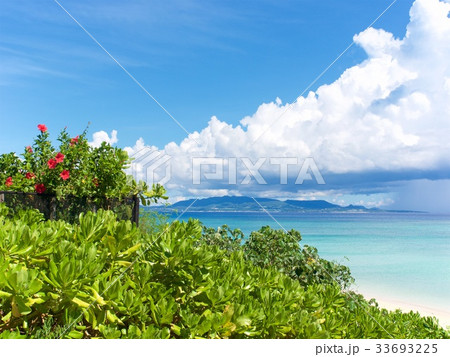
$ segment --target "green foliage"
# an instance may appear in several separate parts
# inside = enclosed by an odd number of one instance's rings
[[[298,281],[304,286],[308,286],[312,284],[332,284],[336,283],[344,289],[349,287],[354,281],[348,267],[320,258],[316,248],[306,245],[300,247],[301,236],[299,232],[295,230],[285,231],[281,229],[276,231],[268,226],[263,227],[259,230],[251,233],[248,239],[242,244],[244,237],[243,233],[238,229],[231,230],[228,226],[224,225],[216,229],[204,227],[202,239],[205,244],[217,246],[221,249],[231,252],[242,250],[245,257],[255,265],[265,268],[272,267]]]
[[[230,252],[234,252],[240,250],[242,241],[244,239],[244,235],[241,230],[237,229],[232,229],[226,225],[223,225],[216,230],[213,228],[203,226],[202,241],[209,245],[214,245],[225,251]]]
[[[386,337],[407,338],[444,338],[449,336],[433,319],[421,317],[415,313],[388,312],[364,300],[361,296],[344,294],[336,284],[313,284],[305,288],[300,282],[279,271],[279,267],[269,264],[264,267],[259,266],[245,257],[242,249],[223,250],[216,246],[206,244],[202,238],[202,226],[198,221],[176,222],[148,235],[129,222],[117,220],[111,211],[81,214],[78,225],[59,221],[41,221],[38,214],[24,214],[10,218],[0,215],[0,338],[260,338],[382,338]],[[376,323],[369,314],[381,324]]]
[[[166,226],[169,220],[169,218],[167,215],[159,213],[153,210],[140,209],[139,228],[143,234],[155,235],[162,231]]]
[[[303,258],[299,243],[301,240],[301,236],[299,232],[294,230],[287,232],[280,230],[275,230],[266,225],[258,231],[251,233],[248,240],[245,242],[244,249],[248,258],[254,263],[262,267],[274,267],[292,277],[297,277]]]

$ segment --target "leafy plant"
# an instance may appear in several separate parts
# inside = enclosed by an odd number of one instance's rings
[[[349,287],[354,281],[348,267],[337,263],[320,258],[316,248],[307,245],[301,246],[301,233],[293,229],[287,232],[283,230],[275,230],[268,226],[263,227],[259,230],[251,233],[248,239],[244,239],[243,233],[238,229],[231,230],[226,224],[218,229],[203,227],[202,241],[209,245],[214,245],[229,252],[243,250],[244,257],[256,265],[265,268],[272,267],[298,281],[305,286],[318,283],[337,284],[344,289]]]
[[[223,225],[217,229],[203,226],[203,230],[202,237],[203,242],[209,245],[213,245],[217,246],[221,249],[230,252],[234,252],[240,250],[244,235],[240,229],[231,229],[228,225]]]
[[[91,212],[80,215],[78,224],[72,224],[62,221],[43,221],[38,213],[22,213],[12,217],[3,215],[7,210],[0,204],[0,332],[0,338],[282,338],[449,338],[448,332],[439,327],[435,319],[421,317],[416,313],[389,312],[355,294],[344,294],[337,284],[319,283],[314,282],[305,287],[298,278],[293,279],[284,273],[274,264],[258,265],[246,257],[242,249],[221,250],[218,246],[207,244],[202,237],[202,227],[199,221],[175,222],[147,234],[129,222],[116,220],[115,214],[110,211]],[[265,229],[264,234],[276,234]]]
[[[38,128],[40,132],[33,144],[25,148],[21,159],[14,153],[0,155],[0,190],[24,192],[35,192],[39,194],[47,194],[56,195],[58,199],[70,196],[79,197],[102,197],[118,199],[133,195],[140,195],[141,203],[145,205],[160,199],[166,199],[164,188],[160,185],[154,185],[150,189],[144,181],[137,183],[132,177],[125,174],[124,170],[129,167],[131,161],[126,151],[104,142],[98,147],[89,146],[86,136],[86,130],[80,135],[73,137],[64,129],[59,135],[58,140],[60,144],[58,148],[53,147],[46,125],[40,124]]]
[[[143,234],[154,235],[162,232],[167,225],[169,221],[169,217],[167,215],[159,213],[153,210],[146,210],[145,208],[140,210],[139,227]]]

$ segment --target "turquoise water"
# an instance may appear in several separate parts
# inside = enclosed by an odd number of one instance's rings
[[[274,218],[287,230],[294,228],[301,232],[303,243],[317,247],[321,256],[327,259],[334,260],[349,266],[356,281],[354,289],[364,293],[426,306],[448,311],[450,310],[450,216],[443,216],[414,213],[302,213],[300,214],[273,214]],[[265,225],[280,228],[266,213],[255,213],[203,212],[201,213],[187,213],[182,217],[183,221],[189,217],[200,219],[206,226],[217,227],[225,223],[233,228],[239,228],[247,235]]]

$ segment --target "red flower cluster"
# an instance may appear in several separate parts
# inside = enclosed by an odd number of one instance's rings
[[[58,163],[62,163],[64,160],[65,155],[61,154],[63,153],[59,153],[53,158],[48,160],[47,164],[49,168],[50,169],[54,169],[57,165]]]
[[[55,161],[58,163],[62,163],[64,159],[65,155],[61,154],[63,153],[58,153],[55,158]]]
[[[13,185],[13,182],[12,177],[8,177],[5,182],[5,184],[8,188],[9,187]]]
[[[26,149],[27,152],[29,153],[33,153],[33,150],[31,146],[27,146]]]
[[[45,192],[46,188],[44,184],[36,184],[35,187],[35,191],[39,194],[41,194]]]
[[[70,144],[70,146],[74,146],[74,145],[78,144],[79,138],[79,136],[75,136],[77,137],[71,139]]]
[[[70,172],[67,170],[63,170],[60,175],[61,179],[65,181],[65,180],[69,179],[70,175]]]
[[[35,177],[34,173],[27,172],[25,176],[27,180],[28,179],[31,179]]]
[[[47,125],[41,124],[40,124],[37,126],[39,130],[43,133],[47,131],[48,130],[46,126]]]
[[[47,164],[49,168],[50,169],[54,169],[57,165],[57,161],[55,159],[51,159],[49,160],[48,160]]]

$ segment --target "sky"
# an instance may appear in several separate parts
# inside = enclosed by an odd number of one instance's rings
[[[423,210],[450,214],[450,159],[449,155],[450,119],[450,0],[388,0],[206,1],[185,0],[181,1],[13,1],[0,0],[0,153],[23,150],[35,137],[37,124],[45,123],[54,137],[65,127],[75,136],[89,126],[89,136],[93,146],[104,140],[127,150],[136,160],[130,172],[140,179],[162,179],[172,200],[223,195],[308,199],[324,199],[341,204],[363,204],[370,207]],[[201,182],[193,182],[197,172]]]

